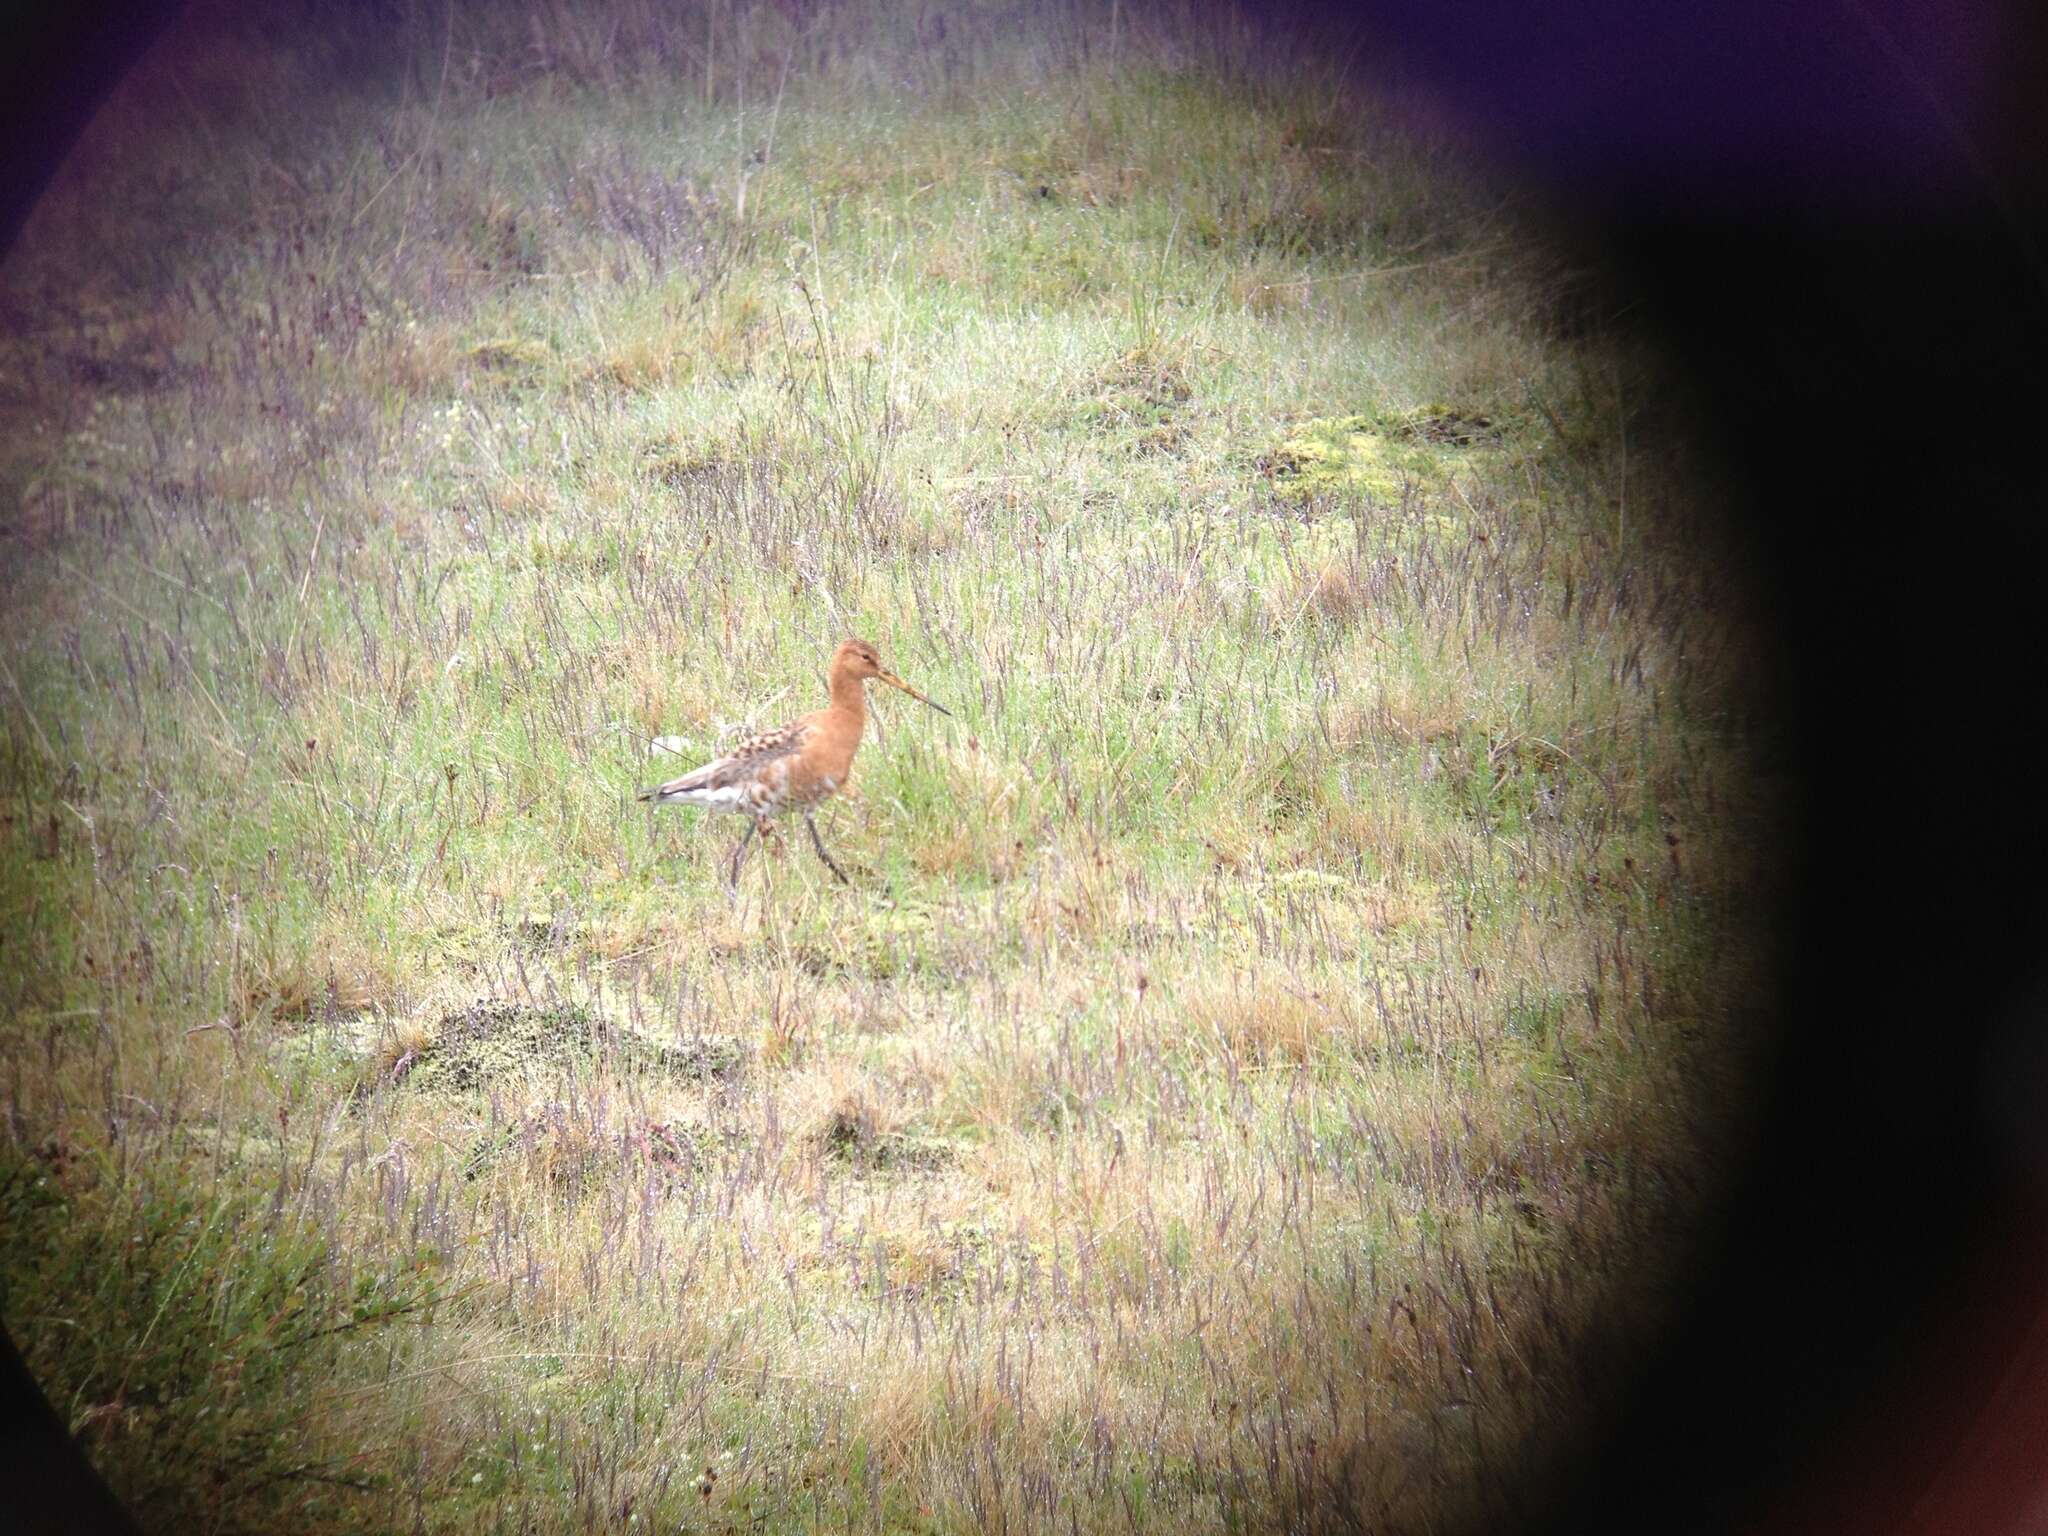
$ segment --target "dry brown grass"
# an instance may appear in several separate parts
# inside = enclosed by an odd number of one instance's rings
[[[977,740],[971,737],[963,744],[946,742],[931,755],[948,810],[945,819],[922,826],[910,850],[913,863],[926,874],[953,877],[972,876],[999,882],[1015,877],[1025,865],[1030,853],[1015,814],[1024,793],[1022,772],[985,750]]]
[[[763,1065],[771,1069],[799,1065],[803,1060],[808,1042],[819,1021],[813,1001],[813,990],[798,970],[779,973],[771,984],[764,1017],[759,1028],[758,1055]]]
[[[836,1057],[811,1068],[796,1070],[783,1086],[792,1106],[791,1122],[800,1141],[823,1153],[872,1156],[885,1138],[899,1134],[910,1119],[910,1110],[887,1082],[872,1072],[861,1070],[843,1058]]]
[[[431,1047],[433,1038],[432,1025],[422,1017],[410,1017],[380,1020],[365,1056],[365,1086],[397,1085]]]
[[[277,954],[253,953],[247,946],[258,941],[254,932],[240,939],[244,947],[232,959],[237,966],[231,1003],[236,1020],[304,1021],[319,1018],[390,1014],[403,1007],[404,979],[390,961],[360,935],[339,924],[330,924],[314,945]]]
[[[1263,969],[1231,971],[1184,976],[1169,983],[1169,996],[1179,1023],[1193,1041],[1201,1042],[1246,1065],[1307,1065],[1343,1055],[1352,1045],[1358,1027],[1345,994],[1333,988]]]
[[[1313,286],[1290,273],[1278,264],[1260,263],[1232,272],[1227,289],[1234,302],[1259,318],[1270,318],[1299,311],[1306,307],[1313,294]]]
[[[491,487],[492,502],[499,511],[509,516],[523,519],[555,517],[563,511],[563,505],[558,490],[549,479],[528,474],[516,474],[508,477]]]
[[[592,370],[592,376],[622,390],[646,392],[689,381],[697,366],[688,334],[679,327],[664,327],[648,332],[641,332],[616,340]]]
[[[1338,629],[1352,627],[1367,616],[1368,595],[1352,571],[1340,564],[1324,563],[1295,571],[1287,582],[1275,585],[1264,594],[1264,607],[1269,620],[1277,625],[1290,625],[1306,619]]]
[[[463,366],[465,351],[456,326],[430,322],[424,325],[416,323],[388,334],[375,354],[366,357],[362,366],[367,380],[404,398],[427,398],[442,394],[451,385]]]

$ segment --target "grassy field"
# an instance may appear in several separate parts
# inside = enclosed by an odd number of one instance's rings
[[[0,1312],[60,1411],[147,1526],[163,1530],[1439,1529],[1518,1508],[1531,1459],[1606,1401],[1589,1340],[1653,1323],[1711,1193],[1737,1077],[1764,829],[1740,570],[1717,545],[1656,367],[1594,313],[1516,208],[1283,41],[1205,9],[620,4],[186,19],[103,112],[0,273],[0,691]],[[823,658],[851,632],[955,716],[885,695],[850,789],[819,818],[851,889],[786,834],[727,897],[719,879],[738,824],[635,805],[633,791],[823,700]]]

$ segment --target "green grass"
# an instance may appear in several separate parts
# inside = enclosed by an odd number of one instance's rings
[[[732,1529],[1287,1528],[1345,1506],[1374,1528],[1419,1529],[1514,1508],[1523,1462],[1601,1400],[1584,1339],[1655,1316],[1712,1173],[1766,811],[1746,769],[1744,596],[1689,495],[1685,442],[1649,410],[1659,375],[1619,334],[1564,339],[1555,260],[1444,154],[1398,132],[1304,55],[1250,49],[1229,20],[1114,7],[1018,16],[841,7],[794,29],[778,7],[723,3],[666,17],[625,1],[602,11],[460,11],[391,32],[193,16],[106,109],[6,265],[0,432],[8,498],[0,814],[0,1008],[6,1044],[0,1312],[62,1411],[143,1518],[164,1529],[568,1529],[638,1520]],[[863,634],[953,721],[891,695],[823,832],[855,884],[839,889],[796,836],[720,890],[734,827],[635,805],[658,735],[697,755],[821,701],[823,657],[844,632]],[[497,1070],[476,1020],[578,1038]]]

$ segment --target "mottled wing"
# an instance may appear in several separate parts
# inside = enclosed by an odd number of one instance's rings
[[[758,779],[772,763],[798,755],[811,728],[807,721],[801,721],[743,739],[726,755],[677,779],[640,791],[639,799],[658,801],[708,796],[738,788]]]

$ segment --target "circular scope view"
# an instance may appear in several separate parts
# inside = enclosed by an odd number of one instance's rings
[[[89,1461],[148,1531],[1434,1531],[1508,1522],[1614,1385],[1597,1346],[1649,1336],[1678,1288],[1739,1107],[1767,831],[1751,597],[1656,357],[1518,200],[1324,52],[1219,7],[618,4],[193,8],[155,42],[90,123],[0,267],[0,1320]]]

